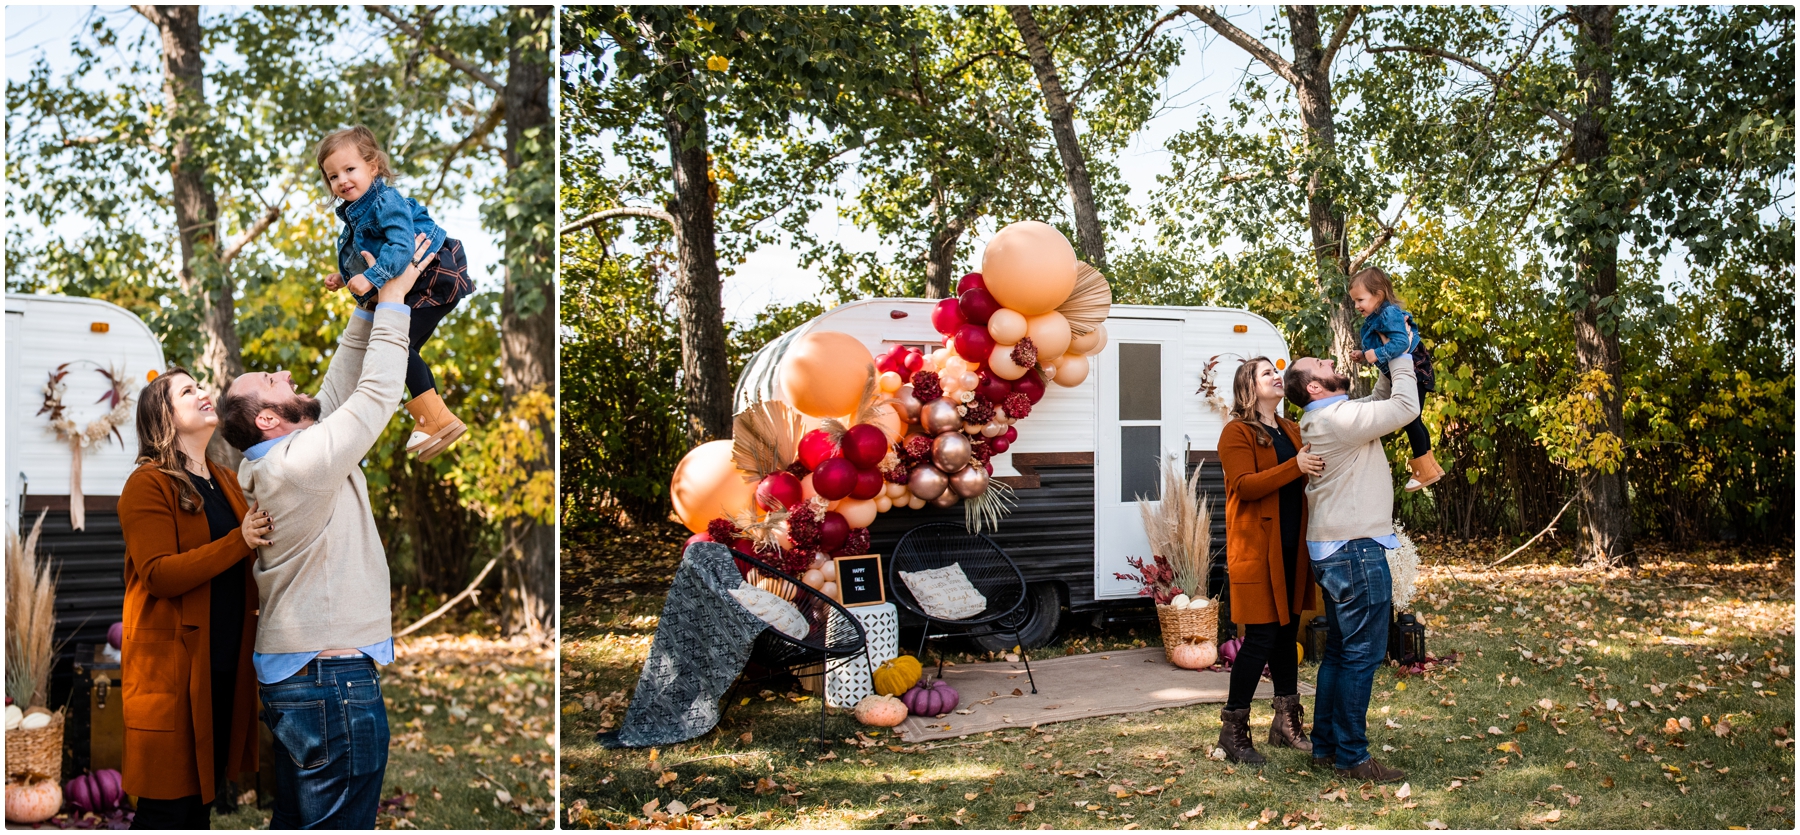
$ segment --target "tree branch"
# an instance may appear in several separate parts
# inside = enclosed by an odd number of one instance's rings
[[[1497,92],[1506,86],[1505,77],[1473,59],[1436,47],[1399,45],[1368,48],[1369,53],[1382,53],[1401,52],[1418,54],[1433,57],[1463,65],[1487,78]],[[1573,130],[1574,124],[1570,118],[1546,106],[1534,105],[1534,109],[1547,116],[1566,130]]]
[[[271,227],[274,222],[281,216],[286,199],[294,187],[294,183],[291,177],[284,187],[281,197],[267,207],[266,211],[249,227],[241,237],[224,250],[219,259],[220,267],[228,265],[241,253],[244,248]]]
[[[501,122],[504,115],[505,107],[504,96],[497,96],[485,119],[468,135],[451,148],[441,166],[437,182],[429,193],[434,196],[441,190],[452,165],[466,147],[472,143],[480,144]]]
[[[1329,41],[1320,61],[1320,67],[1328,69],[1345,41],[1352,26],[1362,9],[1360,5],[1351,5],[1346,7],[1343,16]]]
[[[1240,29],[1221,16],[1209,6],[1181,5],[1180,9],[1198,18],[1223,37],[1244,49],[1289,83],[1297,87],[1302,83],[1292,64],[1253,36]]]
[[[1178,9],[1159,18],[1142,34],[1135,45],[1113,61],[1108,62],[1088,73],[1081,86],[1070,95],[1070,101],[1079,101],[1096,79],[1133,60],[1150,42],[1162,26],[1187,12]]]
[[[1395,233],[1397,225],[1403,217],[1413,200],[1413,195],[1408,194],[1393,221],[1383,224],[1380,231],[1366,248],[1353,257],[1347,270],[1347,274],[1353,275],[1384,246],[1391,241]]]
[[[622,217],[637,217],[658,220],[676,228],[676,221],[669,212],[653,207],[642,207],[628,206],[600,210],[559,229],[559,236],[567,235],[595,225],[606,220]]]
[[[416,39],[435,55],[452,67],[470,76],[497,93],[504,93],[504,85],[489,74],[452,53],[434,41],[425,37],[421,30],[410,23],[386,6],[372,5],[366,8],[388,19],[404,32]]]
[[[434,611],[400,631],[393,634],[393,638],[400,638],[416,630],[445,613],[453,606],[464,598],[474,594],[476,589],[496,563],[499,558],[492,558],[468,587]]]

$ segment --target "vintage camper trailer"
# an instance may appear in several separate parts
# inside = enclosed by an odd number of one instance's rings
[[[1202,390],[1202,369],[1216,357],[1218,398],[1229,403],[1232,374],[1243,357],[1267,356],[1284,369],[1289,358],[1285,340],[1272,323],[1249,311],[1227,308],[1114,305],[1106,323],[1109,339],[1086,380],[1076,388],[1053,387],[1019,426],[1019,436],[1008,452],[993,458],[994,476],[1016,488],[1017,506],[991,535],[1019,565],[1030,585],[1028,622],[1021,632],[1026,646],[1040,646],[1053,636],[1064,613],[1099,613],[1114,606],[1145,606],[1132,584],[1114,577],[1130,570],[1126,558],[1150,556],[1136,501],[1158,495],[1157,460],[1163,454],[1183,456],[1189,467],[1202,466],[1201,486],[1211,497],[1216,558],[1213,588],[1223,591],[1223,481],[1215,449],[1225,421]],[[899,343],[934,351],[943,341],[930,323],[931,299],[871,299],[841,305],[772,341],[751,357],[736,387],[735,408],[778,396],[778,367],[785,348],[799,335],[814,330],[843,332],[859,338],[876,355]],[[962,507],[885,512],[870,528],[876,552],[889,552],[905,532],[922,523],[963,519]]]
[[[81,490],[86,517],[84,530],[74,530],[70,517],[71,447],[58,441],[45,416],[37,414],[45,399],[44,387],[58,367],[68,363],[63,400],[68,418],[82,428],[111,410],[99,400],[111,387],[101,368],[125,377],[133,394],[165,366],[160,342],[140,318],[114,304],[94,299],[52,295],[10,294],[6,295],[6,504],[9,523],[22,537],[44,512],[40,550],[49,556],[58,575],[56,640],[64,646],[52,677],[53,702],[60,703],[69,685],[72,655],[77,645],[104,643],[108,627],[121,618],[124,591],[123,574],[124,545],[116,511],[117,499],[134,466],[137,448],[134,419],[118,427],[118,435],[86,450],[81,463]]]

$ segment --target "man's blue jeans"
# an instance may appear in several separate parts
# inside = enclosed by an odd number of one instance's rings
[[[1336,768],[1351,769],[1369,759],[1366,718],[1375,673],[1386,655],[1391,603],[1391,580],[1384,547],[1370,538],[1353,540],[1327,558],[1311,563],[1323,596],[1328,627],[1326,645],[1319,670],[1312,731],[1313,757],[1334,759]]]
[[[388,758],[389,727],[376,665],[367,655],[316,658],[292,678],[260,687],[264,721],[274,736],[273,764],[276,770],[276,793],[271,829],[373,829]]]

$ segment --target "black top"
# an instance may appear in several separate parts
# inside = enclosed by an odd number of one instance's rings
[[[1284,562],[1291,578],[1300,537],[1300,520],[1304,498],[1304,479],[1297,478],[1280,487],[1280,522]],[[1270,437],[1278,458],[1278,464],[1284,464],[1297,455],[1297,450],[1286,433],[1278,428],[1260,424]]]
[[[216,681],[222,671],[236,671],[242,639],[241,633],[246,603],[245,584],[245,561],[240,560],[211,580],[210,627],[211,631],[210,648],[213,676]],[[216,541],[226,536],[236,536],[240,524],[222,488],[215,480],[189,473],[190,481],[201,494],[212,540]]]

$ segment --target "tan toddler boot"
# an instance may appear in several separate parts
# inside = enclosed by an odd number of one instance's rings
[[[430,461],[446,450],[466,432],[466,425],[449,411],[437,391],[432,389],[414,398],[406,404],[407,411],[414,417],[416,424],[406,446],[407,452],[417,455],[420,461]]]
[[[1405,486],[1406,492],[1415,492],[1440,480],[1445,474],[1444,470],[1437,464],[1433,452],[1429,451],[1425,454],[1410,460],[1409,464],[1412,472],[1412,477]]]

